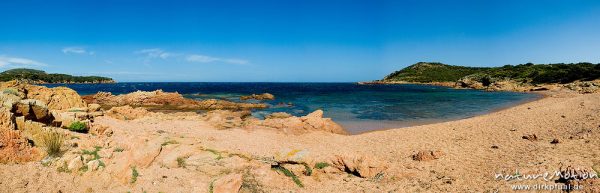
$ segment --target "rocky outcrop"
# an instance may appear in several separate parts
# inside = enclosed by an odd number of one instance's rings
[[[17,81],[1,82],[0,87],[3,91],[0,95],[2,102],[2,106],[8,109],[16,116],[20,117],[24,120],[36,122],[45,125],[52,125],[64,127],[68,127],[71,123],[76,121],[91,122],[94,118],[103,114],[96,104],[90,106],[93,108],[88,108],[88,106],[74,90],[64,87],[49,88],[45,87],[26,84]],[[17,127],[20,130],[25,129]]]
[[[486,74],[478,73],[466,76],[458,80],[455,85],[455,88],[464,88],[479,89],[489,91],[509,91],[522,92],[531,91],[538,87],[531,84],[519,82],[509,79],[503,79],[493,78]]]
[[[25,137],[23,136],[21,131],[16,130],[15,117],[13,113],[9,109],[2,107],[0,110],[0,163],[22,162],[34,160],[39,154],[37,150],[30,145]]]
[[[127,94],[115,95],[109,92],[102,92],[92,95],[85,96],[84,99],[89,103],[97,103],[106,106],[121,106],[126,105],[137,106],[152,107],[166,109],[192,110],[197,109],[209,110],[216,109],[242,109],[267,108],[267,104],[243,103],[237,103],[229,101],[213,99],[203,100],[200,101],[186,98],[176,92],[165,92],[161,90],[154,91],[138,91]]]
[[[337,155],[332,161],[334,167],[335,167],[342,171],[345,171],[363,178],[370,178],[374,177],[378,174],[382,173],[383,171],[387,169],[387,165],[380,162],[369,156],[346,155],[344,156]]]
[[[307,115],[300,117],[290,116],[292,117],[280,116],[273,116],[269,117],[264,120],[251,119],[247,120],[245,124],[245,128],[255,128],[272,129],[284,132],[290,134],[301,134],[314,131],[322,131],[334,133],[339,134],[347,134],[345,130],[338,124],[334,122],[329,118],[323,118],[323,110],[317,110]]]
[[[215,193],[235,193],[239,192],[240,189],[242,184],[242,175],[240,174],[230,174],[225,176],[218,179],[218,180],[214,181],[213,186],[212,192]]]
[[[597,80],[593,81],[579,81],[567,84],[564,85],[565,88],[581,93],[581,94],[596,93],[600,92],[600,80]]]
[[[292,117],[293,115],[290,114],[285,112],[277,112],[270,114],[264,117],[267,119],[279,119]]]
[[[265,93],[261,94],[255,94],[243,96],[240,97],[241,100],[247,100],[251,99],[258,100],[274,100],[275,98],[275,96],[269,93]]]
[[[117,119],[124,120],[131,120],[143,117],[148,115],[152,113],[145,109],[140,107],[136,108],[126,105],[127,106],[114,107],[107,111],[106,115]]]
[[[240,128],[249,129],[264,129],[280,131],[287,134],[301,134],[316,131],[322,131],[340,134],[347,134],[343,127],[333,121],[329,118],[323,118],[323,110],[318,110],[305,116],[298,117],[285,113],[274,113],[266,117],[266,119],[262,120],[252,117],[250,111],[213,110],[205,113],[202,115],[202,119],[218,129]]]
[[[248,118],[252,113],[249,111],[241,111],[219,110],[213,110],[206,113],[202,115],[202,119],[215,127],[219,129],[238,128],[242,127],[243,123],[244,123],[244,119]]]
[[[213,99],[206,99],[208,100],[195,101],[196,103],[196,108],[202,109],[206,109],[210,110],[217,109],[240,110],[255,109],[260,109],[269,107],[265,104],[255,103],[238,103],[229,101]]]
[[[0,90],[3,90],[3,94],[11,94],[19,97],[21,100],[26,99],[33,99],[38,100],[52,110],[64,110],[69,109],[75,107],[86,107],[87,105],[75,91],[69,88],[63,87],[48,88],[43,86],[39,86],[26,84],[23,84],[17,81],[11,81],[7,82],[0,83]]]
[[[17,116],[24,116],[26,119],[41,122],[47,122],[52,119],[51,118],[48,108],[44,103],[38,100],[32,99],[27,99],[19,101],[16,105],[16,112]]]
[[[444,153],[440,151],[420,151],[418,152],[412,156],[412,159],[416,161],[429,161],[437,159],[438,159],[445,154]]]
[[[41,86],[31,85],[16,81],[0,82],[0,89],[2,89],[0,96],[2,107],[0,107],[0,129],[2,133],[0,135],[0,156],[3,162],[12,162],[29,161],[37,158],[39,154],[36,146],[40,145],[43,141],[40,135],[56,128],[54,126],[69,127],[72,122],[79,121],[89,126],[94,117],[103,115],[102,111],[95,105],[88,106],[74,90],[65,87],[49,88]]]

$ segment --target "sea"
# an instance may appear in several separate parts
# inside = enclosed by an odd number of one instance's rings
[[[199,100],[208,99],[219,99],[240,102],[240,96],[253,94],[270,93],[275,95],[276,99],[271,101],[264,101],[248,100],[243,102],[265,103],[269,104],[270,108],[254,110],[251,114],[259,118],[274,112],[286,112],[296,116],[302,116],[319,109],[324,110],[324,117],[328,117],[340,124],[350,133],[355,134],[377,130],[412,126],[467,118],[495,111],[540,98],[538,94],[510,92],[489,92],[480,90],[464,89],[456,89],[438,86],[405,84],[383,85],[361,85],[354,83],[270,83],[254,82],[250,83],[234,82],[127,82],[111,84],[45,84],[49,87],[65,86],[73,89],[81,95],[95,94],[100,91],[121,94],[137,91],[151,91],[159,89],[169,92],[177,92],[188,98]]]

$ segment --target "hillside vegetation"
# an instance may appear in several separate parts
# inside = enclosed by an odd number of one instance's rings
[[[383,79],[382,82],[396,81],[417,82],[421,83],[434,82],[455,82],[465,77],[477,77],[477,79],[489,80],[508,79],[520,82],[537,84],[538,83],[567,83],[579,80],[592,80],[600,78],[600,64],[584,63],[576,63],[566,64],[562,63],[554,64],[534,64],[530,63],[515,65],[507,65],[500,67],[474,67],[456,66],[439,63],[434,63],[420,62],[390,74]]]
[[[20,80],[24,80],[29,81],[35,83],[111,83],[115,81],[111,78],[96,76],[75,76],[64,74],[47,73],[43,71],[39,70],[21,68],[4,71],[0,75],[0,81]]]

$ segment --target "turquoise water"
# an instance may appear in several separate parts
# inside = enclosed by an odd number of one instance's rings
[[[272,112],[286,112],[299,116],[305,115],[317,109],[323,109],[325,117],[330,117],[335,121],[341,124],[351,133],[357,133],[381,129],[402,127],[470,117],[540,98],[534,94],[507,92],[487,92],[478,90],[454,89],[444,87],[423,85],[360,85],[352,83],[118,83],[116,84],[51,84],[45,86],[66,86],[72,88],[82,95],[93,94],[99,91],[111,92],[115,94],[129,93],[138,90],[150,91],[158,89],[171,92],[176,91],[189,98],[198,99],[216,98],[239,102],[239,96],[266,92],[276,95],[276,100],[263,102],[270,104],[270,108],[254,111],[253,115],[260,118]],[[261,102],[251,100],[245,102]]]

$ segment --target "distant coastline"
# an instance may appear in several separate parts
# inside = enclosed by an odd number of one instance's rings
[[[566,64],[562,63],[554,64],[534,64],[530,63],[513,66],[507,65],[500,67],[475,67],[457,66],[434,62],[419,62],[398,71],[393,72],[382,79],[368,82],[357,82],[362,85],[373,84],[420,84],[442,86],[456,88],[464,88],[477,89],[489,91],[502,91],[525,92],[535,91],[554,90],[565,88],[583,93],[592,93],[597,91],[600,86],[600,64],[584,63],[576,63]]]
[[[33,84],[93,84],[116,83],[112,78],[97,76],[75,76],[66,74],[48,73],[44,71],[32,69],[22,68],[18,68],[16,69],[6,70],[0,74],[0,81],[7,81],[16,80],[24,83]]]

